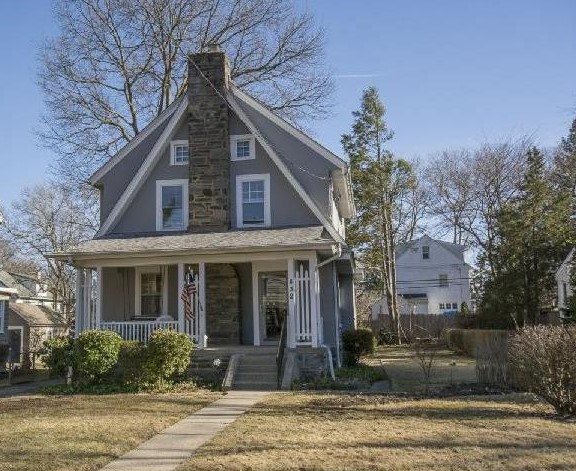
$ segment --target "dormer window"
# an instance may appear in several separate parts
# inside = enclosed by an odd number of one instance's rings
[[[430,258],[430,247],[428,246],[422,246],[422,259],[427,260]]]
[[[189,161],[189,144],[187,140],[176,140],[171,142],[171,152],[170,157],[171,165],[188,165]]]
[[[231,161],[237,161],[255,159],[255,141],[253,135],[237,135],[235,136],[231,136],[230,142],[231,156]]]

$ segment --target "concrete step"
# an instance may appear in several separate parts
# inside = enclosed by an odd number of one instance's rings
[[[240,382],[235,382],[233,388],[235,390],[247,390],[266,391],[270,391],[277,390],[277,381],[271,382],[258,382],[242,381]]]
[[[276,365],[263,365],[255,367],[240,364],[237,369],[237,371],[244,372],[256,373],[267,374],[276,374],[277,370]]]
[[[245,373],[241,373],[236,375],[234,379],[234,384],[238,384],[243,382],[256,383],[273,383],[277,382],[277,375],[262,375]]]

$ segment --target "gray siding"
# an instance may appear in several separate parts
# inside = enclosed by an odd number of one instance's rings
[[[337,341],[337,321],[338,314],[335,308],[336,306],[334,283],[334,262],[324,266],[319,269],[320,292],[320,311],[323,323],[323,327],[324,343],[330,347],[334,356],[336,355]]]
[[[102,321],[125,321],[129,320],[134,316],[135,308],[135,293],[134,289],[135,285],[135,270],[131,267],[103,268],[102,279],[103,277],[102,302]]]
[[[341,331],[345,331],[351,329],[356,328],[356,318],[354,310],[354,294],[353,275],[349,274],[341,274],[338,276],[339,294],[339,305],[340,315]]]
[[[109,172],[101,179],[100,204],[100,220],[104,221],[132,179],[161,134],[164,130],[169,120],[169,118],[163,123],[134,149],[129,153]]]
[[[0,331],[0,344],[5,343],[7,343],[8,339],[7,338],[7,333],[9,321],[8,316],[9,318],[9,301],[7,300],[0,300],[0,304],[3,304],[4,308],[4,329]]]

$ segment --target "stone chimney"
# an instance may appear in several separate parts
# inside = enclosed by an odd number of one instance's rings
[[[188,75],[189,117],[188,123],[189,133],[189,232],[202,232],[225,231],[230,228],[229,193],[229,182],[230,168],[229,145],[228,106],[220,95],[225,96],[229,83],[229,65],[225,54],[216,46],[210,46],[206,52],[193,54],[189,57]]]

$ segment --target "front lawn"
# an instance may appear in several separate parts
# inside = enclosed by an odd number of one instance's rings
[[[203,390],[182,393],[158,394],[127,394],[54,396],[26,398],[0,399],[1,426],[0,431],[0,470],[29,470],[95,470],[141,443],[180,419],[192,413],[218,398],[219,394]]]
[[[416,470],[453,471],[503,470],[510,471],[576,470],[576,424],[557,420],[551,408],[526,394],[439,399],[413,399],[382,395],[308,393],[278,393],[259,404],[199,450],[179,471],[211,471],[216,469],[265,471],[284,470]]]

